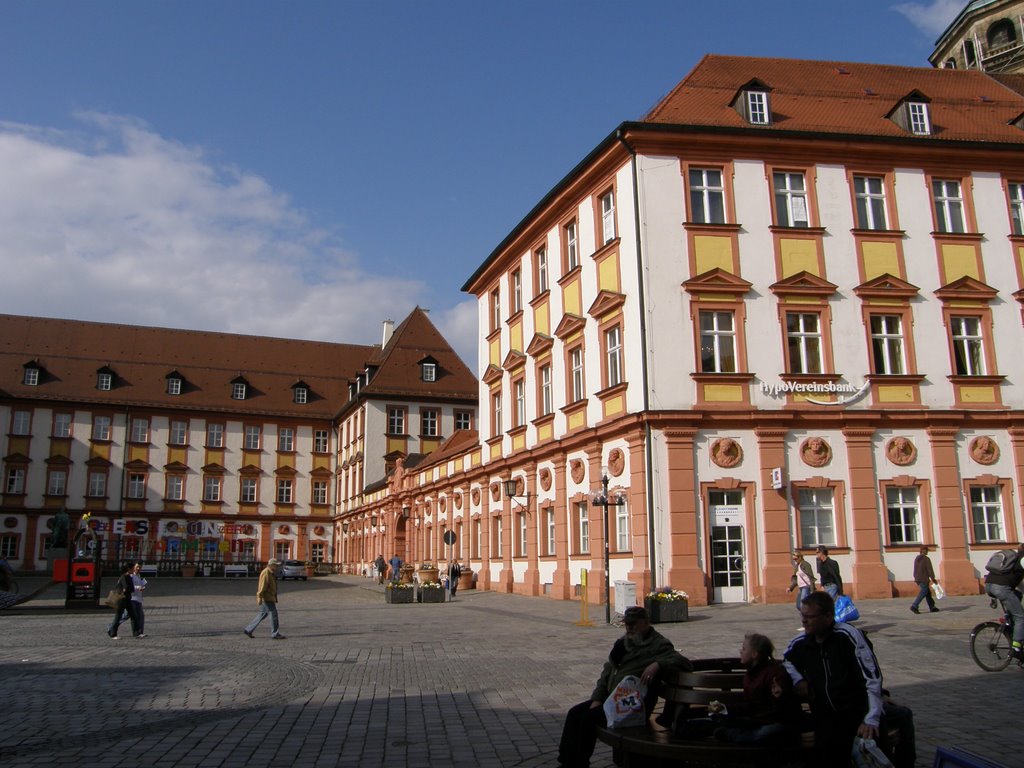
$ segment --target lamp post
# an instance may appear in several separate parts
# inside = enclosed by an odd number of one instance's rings
[[[623,506],[626,502],[625,496],[621,494],[617,495],[613,498],[609,498],[608,488],[609,484],[608,469],[602,466],[601,489],[593,491],[590,503],[603,508],[604,572],[604,590],[606,609],[606,623],[611,624],[610,583],[610,560],[609,537],[610,530],[609,507]]]

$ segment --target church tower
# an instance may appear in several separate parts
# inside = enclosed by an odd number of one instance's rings
[[[939,38],[929,60],[934,67],[964,69],[975,69],[992,73],[1009,73],[1024,74],[1024,0],[974,0],[967,4]]]

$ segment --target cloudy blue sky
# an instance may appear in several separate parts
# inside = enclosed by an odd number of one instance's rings
[[[272,2],[261,0],[99,1],[0,0],[0,312],[362,343],[378,342],[383,318],[401,319],[418,303],[473,366],[476,316],[473,300],[458,290],[468,276],[550,187],[622,121],[637,119],[708,53],[924,65],[937,37],[965,3],[952,0],[830,2],[826,1],[680,0],[359,0]]]

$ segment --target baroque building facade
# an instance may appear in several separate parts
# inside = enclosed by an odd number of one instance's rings
[[[1024,3],[1020,0],[971,0],[961,11],[939,38],[928,60],[936,67],[980,70],[991,73],[1024,74]]]
[[[694,603],[789,600],[790,551],[829,546],[854,597],[888,597],[913,592],[912,563],[921,545],[933,547],[940,580],[951,593],[976,593],[988,554],[1020,539],[1024,450],[1022,328],[1024,293],[1024,99],[1012,81],[975,71],[709,55],[642,120],[622,123],[539,202],[464,284],[479,308],[479,441],[451,440],[412,469],[400,467],[380,490],[340,517],[338,535],[358,553],[395,548],[406,560],[459,560],[473,568],[479,587],[566,599],[584,591],[591,602],[602,601],[606,546],[610,580],[686,590]]]

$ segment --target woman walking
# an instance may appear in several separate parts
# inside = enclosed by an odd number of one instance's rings
[[[118,629],[122,620],[122,613],[127,609],[127,605],[130,598],[134,591],[135,586],[131,576],[135,566],[129,562],[124,568],[117,582],[115,589],[118,594],[118,598],[115,602],[114,609],[114,618],[108,630],[108,634],[111,639],[118,639]]]
[[[792,559],[794,571],[788,591],[798,590],[796,601],[796,607],[799,613],[802,601],[814,591],[815,585],[815,581],[813,571],[809,563],[805,561],[801,553],[795,550],[792,555]]]

